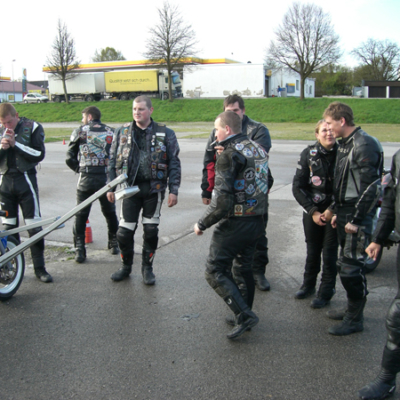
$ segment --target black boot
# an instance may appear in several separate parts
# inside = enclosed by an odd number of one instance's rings
[[[228,334],[227,335],[228,339],[234,339],[240,336],[247,331],[251,330],[251,328],[255,326],[259,321],[259,319],[253,311],[249,310],[242,312],[238,315],[236,317],[236,324],[233,330]]]
[[[116,272],[111,275],[111,279],[116,282],[121,281],[129,276],[132,270],[133,259],[133,255],[129,256],[122,256],[122,267]]]
[[[317,296],[312,301],[310,305],[311,307],[315,309],[319,309],[324,307],[329,304],[329,303],[331,299],[335,293],[335,289],[332,289],[331,293],[329,293],[329,294],[324,291],[319,290]]]
[[[308,287],[303,284],[300,289],[296,292],[294,297],[297,299],[304,299],[309,297],[315,293],[315,287]]]
[[[143,282],[147,285],[154,285],[155,283],[155,275],[154,275],[152,266],[155,253],[151,251],[143,250],[142,255],[142,270]]]
[[[75,252],[75,261],[78,263],[83,263],[86,259],[85,237],[83,234],[83,236],[79,235],[81,236],[75,236],[74,238]]]
[[[256,287],[261,291],[269,291],[270,289],[270,284],[266,278],[263,272],[253,272],[253,275]]]
[[[51,275],[47,272],[44,266],[40,267],[34,267],[34,271],[37,278],[41,281],[45,283],[49,283],[53,282],[53,279]]]
[[[363,310],[365,306],[366,302],[366,297],[360,299],[348,299],[348,306],[342,322],[340,324],[330,327],[328,331],[331,335],[342,336],[347,335],[358,332],[363,331]]]
[[[358,391],[358,395],[360,399],[367,400],[380,400],[392,396],[395,391],[396,387],[396,374],[389,371],[381,367],[381,370],[377,377],[371,382]]]
[[[108,235],[108,249],[109,249],[111,254],[114,255],[119,254],[119,249],[117,239],[115,234],[109,232]]]

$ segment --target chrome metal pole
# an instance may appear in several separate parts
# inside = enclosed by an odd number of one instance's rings
[[[13,259],[17,255],[24,251],[31,246],[56,229],[62,224],[74,216],[78,212],[93,202],[113,188],[127,180],[127,174],[122,174],[99,190],[87,199],[68,212],[63,216],[55,222],[46,228],[36,234],[24,242],[20,244],[11,250],[0,257],[0,266],[2,266]]]

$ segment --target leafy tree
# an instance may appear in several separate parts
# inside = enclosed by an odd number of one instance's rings
[[[380,41],[370,38],[365,42],[364,42],[358,47],[352,50],[351,54],[357,58],[361,63],[358,67],[363,67],[361,71],[366,75],[361,79],[370,80],[397,80],[400,78],[399,74],[400,62],[400,48],[398,44],[388,40]]]
[[[341,52],[339,48],[339,38],[334,31],[329,14],[323,12],[322,8],[314,4],[303,4],[294,2],[284,16],[282,23],[275,31],[276,39],[271,41],[270,45],[267,51],[266,64],[285,67],[300,74],[301,90],[300,98],[304,100],[304,93],[305,79],[310,76],[313,72],[317,71],[325,66],[337,61],[341,56]]]
[[[57,28],[57,35],[52,45],[51,55],[47,57],[47,63],[51,73],[57,77],[56,79],[62,80],[66,103],[69,103],[68,93],[66,87],[66,80],[73,78],[77,74],[74,74],[74,70],[78,68],[80,63],[77,58],[74,39],[70,35],[65,24],[59,18]]]
[[[121,51],[115,49],[115,48],[111,47],[108,47],[101,49],[99,53],[97,50],[98,49],[96,49],[94,57],[92,59],[93,62],[97,62],[112,61],[126,60],[126,58],[122,55]]]
[[[185,58],[196,56],[196,52],[195,47],[197,43],[195,39],[195,33],[190,25],[186,25],[183,20],[179,11],[178,6],[172,6],[168,2],[164,2],[162,8],[158,8],[159,23],[149,29],[150,37],[147,41],[147,51],[142,55],[155,63],[163,65],[167,68],[168,74],[169,99],[173,102],[172,91],[172,85],[171,72],[178,66],[184,63]]]
[[[316,79],[315,86],[316,84],[315,92],[316,96],[331,95],[351,95],[353,86],[354,86],[353,71],[350,67],[343,66],[331,64],[322,68],[317,72],[312,73],[310,76]]]

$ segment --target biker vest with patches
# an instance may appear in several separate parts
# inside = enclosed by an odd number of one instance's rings
[[[332,201],[333,191],[333,185],[334,163],[335,156],[338,145],[336,143],[331,151],[326,150],[321,144],[317,143],[313,145],[309,146],[308,163],[310,172],[309,189],[313,203],[317,204],[323,203],[326,199],[329,203]],[[330,164],[328,158],[332,158],[332,162]]]
[[[131,182],[134,183],[139,170],[141,170],[140,181],[148,180],[153,181],[159,181],[161,185],[156,185],[156,189],[159,189],[167,183],[168,173],[168,164],[166,142],[166,126],[152,121],[153,125],[151,131],[145,131],[145,149],[140,149],[134,138],[132,133],[133,127],[133,123],[124,125],[119,137],[119,144],[115,163],[117,171],[121,173],[126,173],[132,178]]]
[[[108,149],[112,143],[113,131],[110,127],[100,123],[95,123],[82,126],[79,132],[73,133],[71,137],[71,142],[76,140],[75,135],[79,135],[80,144],[79,149],[79,167],[81,172],[87,171],[88,172],[94,172],[93,167],[97,169],[101,168],[102,172],[106,173],[108,164]]]
[[[29,148],[32,144],[31,142],[31,138],[34,128],[35,121],[24,118],[21,118],[21,122],[16,133],[15,137],[15,141]],[[15,159],[15,165],[19,172],[25,172],[35,167],[37,163],[27,160],[25,157],[18,157],[16,154]],[[5,173],[8,169],[7,160],[7,156],[0,162],[0,173]],[[3,136],[5,129],[3,126],[0,130],[0,136]]]
[[[268,182],[268,154],[263,148],[253,141],[247,139],[240,142],[230,144],[225,151],[238,152],[246,158],[247,162],[246,168],[238,174],[234,183],[234,198],[233,217],[243,217],[261,215],[265,214],[267,204]]]

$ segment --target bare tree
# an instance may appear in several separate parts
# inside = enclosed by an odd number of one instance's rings
[[[371,80],[397,80],[400,78],[399,74],[400,62],[400,48],[398,44],[388,40],[380,41],[370,38],[365,42],[364,42],[358,47],[352,50],[351,54],[357,58],[361,63],[360,67],[363,67],[363,71],[366,75],[362,79]]]
[[[70,35],[65,24],[59,18],[57,28],[57,35],[52,45],[51,55],[47,57],[47,63],[50,70],[50,73],[57,77],[58,81],[62,79],[66,103],[69,103],[68,93],[66,87],[66,80],[73,78],[75,75],[73,71],[78,68],[80,62],[76,57],[76,52],[74,39]]]
[[[151,61],[165,66],[168,72],[168,77],[169,99],[173,101],[172,93],[171,74],[176,67],[183,64],[185,58],[191,57],[195,57],[196,52],[195,47],[197,43],[195,39],[195,33],[190,25],[185,25],[177,6],[170,5],[169,2],[164,2],[162,8],[157,9],[160,18],[158,25],[150,28],[149,32],[151,36],[147,41],[147,51],[142,55]]]
[[[301,84],[301,89],[300,98],[304,100],[304,90],[305,80],[312,73],[331,63],[336,63],[341,56],[341,52],[339,48],[339,38],[334,31],[329,14],[323,12],[322,8],[314,4],[309,4],[293,3],[284,16],[282,23],[275,31],[276,39],[271,41],[267,54],[266,62],[281,66],[299,73]]]
[[[112,61],[126,60],[126,59],[122,54],[122,52],[111,47],[108,47],[101,49],[99,53],[97,50],[98,49],[96,49],[94,57],[92,59],[93,62],[97,62]]]

